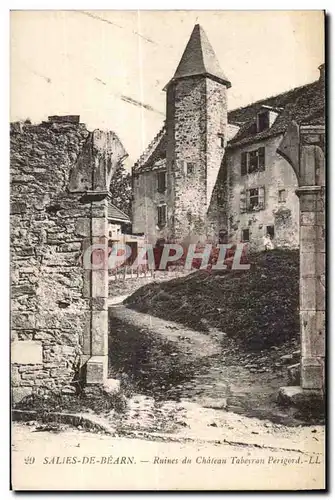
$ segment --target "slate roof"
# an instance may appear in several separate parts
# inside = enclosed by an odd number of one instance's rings
[[[218,61],[215,53],[211,45],[203,28],[198,24],[196,24],[191,35],[176,71],[172,79],[169,83],[177,79],[191,76],[204,75],[211,76],[221,81],[229,88],[232,85],[223,72]]]
[[[322,120],[325,113],[325,89],[323,79],[318,81],[296,88],[278,95],[261,100],[244,107],[233,110],[228,113],[228,119],[229,123],[233,123],[240,124],[240,130],[231,141],[229,141],[228,147],[235,147],[254,142],[283,133],[291,121],[294,120],[298,123],[306,123],[317,118]],[[274,108],[282,108],[273,124],[270,128],[258,133],[256,127],[256,117],[258,112],[264,105]]]
[[[114,220],[119,222],[130,223],[131,223],[130,219],[124,212],[119,209],[109,201],[108,204],[108,220]]]

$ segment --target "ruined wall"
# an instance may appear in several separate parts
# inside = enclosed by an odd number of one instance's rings
[[[107,309],[108,287],[108,266],[99,270],[84,269],[82,256],[85,250],[94,243],[100,243],[102,254],[107,255],[108,225],[108,186],[113,171],[126,155],[124,148],[114,133],[99,131],[89,132],[84,125],[79,123],[79,117],[50,117],[48,122],[37,125],[17,123],[11,124],[11,294],[12,380],[14,401],[34,392],[61,388],[73,382],[77,383],[81,370],[85,365],[87,383],[101,383],[107,377],[108,329]]]
[[[250,229],[250,240],[249,245],[251,250],[263,250],[263,237],[266,232],[266,226],[274,226],[275,236],[274,241],[275,247],[299,248],[299,201],[295,193],[298,184],[296,176],[292,168],[276,151],[283,136],[278,136],[267,140],[232,150],[227,150],[228,191],[227,195],[228,223],[229,237],[231,241],[241,241],[242,229]],[[265,209],[249,213],[241,213],[240,206],[241,190],[265,186]],[[265,146],[265,170],[241,176],[241,152],[250,151]],[[278,192],[281,188],[286,190],[286,202],[280,202]]]
[[[68,196],[67,187],[70,169],[88,136],[85,126],[74,123],[49,123],[35,125],[15,123],[11,127],[11,308],[12,360],[12,380],[14,400],[43,388],[54,389],[72,381],[77,371],[80,358],[83,331],[89,319],[89,300],[83,295],[83,272],[80,262],[83,238],[87,232],[83,219],[89,207],[80,204],[79,195]]]

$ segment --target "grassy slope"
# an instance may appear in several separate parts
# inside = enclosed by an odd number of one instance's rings
[[[198,271],[187,276],[161,283],[152,283],[139,289],[125,301],[127,307],[173,321],[179,322],[191,327],[205,332],[214,327],[240,342],[241,346],[253,350],[261,349],[280,344],[296,335],[299,330],[299,251],[275,250],[250,256],[251,269],[247,271]]]

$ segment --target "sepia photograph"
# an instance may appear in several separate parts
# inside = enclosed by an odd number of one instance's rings
[[[325,49],[326,11],[319,10],[14,10],[10,11],[10,248],[11,488],[15,491],[319,491],[326,490],[326,372],[325,368],[326,320],[326,66]]]

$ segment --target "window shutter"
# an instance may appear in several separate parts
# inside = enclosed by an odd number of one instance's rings
[[[244,151],[241,155],[241,176],[243,176],[247,174],[247,153],[245,152]]]
[[[265,187],[260,187],[259,190],[259,207],[263,209],[265,208]]]
[[[241,191],[240,194],[240,213],[245,213],[247,209],[247,202],[246,193],[245,191]]]
[[[265,149],[264,147],[260,147],[258,150],[258,169],[260,170],[264,170],[265,168]]]

